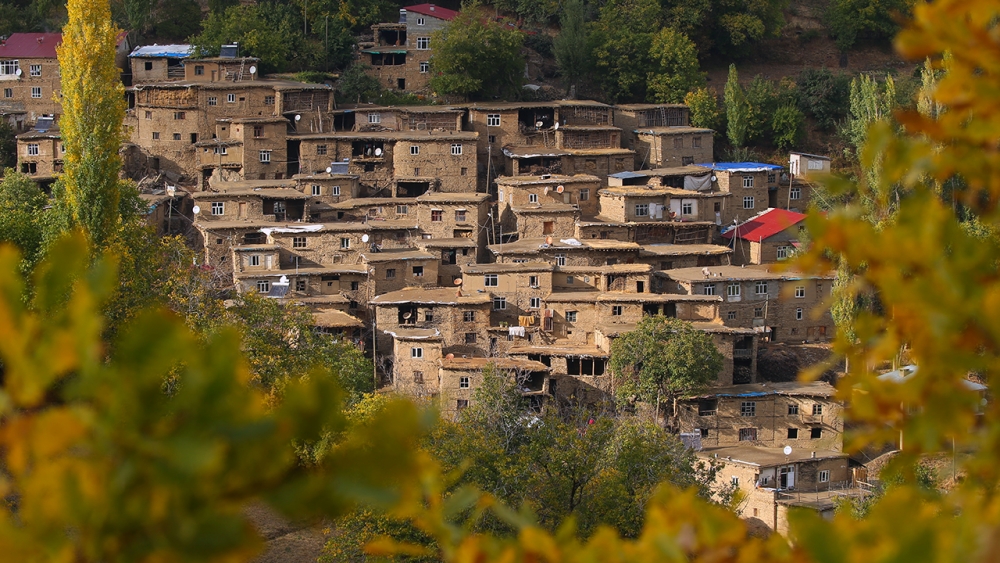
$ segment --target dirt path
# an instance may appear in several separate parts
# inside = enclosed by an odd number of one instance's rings
[[[322,552],[326,540],[320,527],[309,525],[298,525],[290,522],[263,504],[255,504],[245,508],[245,513],[267,542],[266,551],[250,563],[315,563]]]

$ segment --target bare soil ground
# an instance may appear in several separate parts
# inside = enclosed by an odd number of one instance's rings
[[[315,563],[322,552],[326,540],[322,528],[313,524],[300,524],[292,523],[263,504],[252,504],[245,509],[245,513],[265,540],[267,546],[265,552],[253,560],[252,563]]]

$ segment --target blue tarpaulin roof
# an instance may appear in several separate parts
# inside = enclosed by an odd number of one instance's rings
[[[129,57],[164,58],[174,58],[181,59],[193,56],[194,52],[194,48],[190,45],[179,44],[165,45],[157,45],[153,45],[141,46],[137,47],[130,53]]]
[[[755,172],[771,170],[778,170],[783,168],[783,166],[764,163],[752,162],[718,162],[714,163],[705,163],[697,165],[719,171],[740,172]]]
[[[609,177],[617,178],[622,179],[626,179],[639,178],[648,176],[649,175],[637,172],[627,171],[615,173],[613,174],[609,174]]]

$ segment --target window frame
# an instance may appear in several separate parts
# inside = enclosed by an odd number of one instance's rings
[[[497,113],[498,114],[487,114],[486,123],[487,127],[501,127],[501,114]]]
[[[740,417],[756,417],[756,401],[741,401],[740,408]]]
[[[464,145],[459,143],[451,144],[451,156],[461,156],[463,153],[463,149]]]
[[[259,158],[261,163],[266,164],[271,164],[271,155],[272,151],[269,149],[261,149],[259,152]]]
[[[742,175],[742,182],[743,188],[754,188],[754,175]]]
[[[29,77],[41,77],[42,71],[42,64],[29,64]]]
[[[32,87],[31,90],[31,98],[34,99],[40,99],[43,97],[42,94],[42,88],[40,87]]]
[[[744,196],[743,201],[743,209],[755,209],[755,196]]]
[[[414,346],[410,348],[411,355],[411,359],[422,359],[424,356],[422,347]]]
[[[211,202],[211,216],[220,216],[225,214],[225,202]]]
[[[640,204],[634,204],[634,217],[649,217],[649,203],[642,203]]]
[[[431,38],[429,37],[416,37],[416,50],[430,50],[430,46]]]
[[[506,298],[502,296],[493,296],[493,310],[495,311],[506,310],[507,306]]]

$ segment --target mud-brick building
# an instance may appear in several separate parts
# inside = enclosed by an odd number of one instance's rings
[[[682,432],[700,432],[702,447],[720,447],[746,445],[781,448],[787,445],[795,449],[841,451],[843,444],[843,425],[842,406],[835,399],[835,388],[826,382],[771,382],[713,388],[702,394],[679,401],[679,418]]]
[[[439,335],[442,353],[482,357],[487,354],[489,342],[487,329],[490,325],[493,298],[489,293],[469,292],[456,287],[442,288],[429,288],[409,287],[375,296],[369,303],[375,308],[378,348],[381,354],[386,354],[391,349],[392,333],[408,329],[433,330]],[[405,363],[406,358],[421,359],[419,355],[396,356],[395,375],[404,377],[410,374],[411,368]]]
[[[318,173],[329,167],[331,162],[348,162],[348,173],[358,175],[365,197],[416,197],[429,191],[458,192],[476,192],[476,134],[468,131],[446,132],[424,131],[387,131],[382,132],[349,132],[299,135],[289,137],[290,152],[296,152],[303,165],[302,173]]]
[[[561,342],[549,344],[535,344],[523,342],[510,347],[507,354],[512,358],[539,362],[550,369],[550,379],[547,383],[547,393],[561,400],[569,400],[590,404],[606,401],[609,397],[611,378],[606,366],[610,358],[609,352],[595,345],[570,342]]]
[[[639,261],[650,265],[655,271],[660,272],[677,268],[720,266],[729,263],[732,250],[725,246],[709,244],[668,244],[655,243],[641,245]],[[658,285],[656,278],[662,278],[658,274],[652,283],[655,291]]]
[[[750,526],[759,530],[772,530],[782,534],[788,534],[788,513],[790,508],[814,510],[826,518],[832,518],[841,497],[859,494],[851,478],[847,455],[839,451],[793,447],[787,456],[781,448],[740,445],[736,446],[706,448],[696,453],[700,459],[721,464],[720,480],[735,485],[747,500],[739,506],[739,516],[748,521]]]
[[[614,122],[622,131],[622,147],[636,151],[636,170],[643,167],[642,159],[644,155],[637,148],[635,130],[642,129],[689,126],[689,108],[682,104],[619,104],[614,107]],[[649,167],[648,161],[645,167]]]
[[[364,65],[367,73],[378,80],[385,89],[418,92],[427,92],[430,76],[430,59],[433,54],[432,35],[444,28],[459,12],[431,4],[417,4],[400,9],[398,22],[372,25],[373,40],[359,44],[359,62]]]
[[[379,295],[413,287],[432,288],[437,287],[439,259],[435,254],[423,251],[403,248],[365,252],[362,256],[363,263],[367,265],[372,278],[372,295]]]
[[[577,239],[592,242],[596,239],[649,244],[710,244],[714,239],[715,234],[718,229],[714,223],[705,222],[651,221],[619,222],[599,216],[588,220],[584,218],[577,222]]]
[[[17,136],[16,141],[17,169],[22,173],[41,183],[51,183],[63,170],[63,158],[65,150],[58,127],[51,118],[39,118],[31,130]]]
[[[727,230],[722,236],[733,246],[732,264],[736,265],[776,263],[788,259],[796,250],[799,245],[800,230],[804,227],[802,223],[806,217],[804,214],[778,209],[770,208],[747,221]]]
[[[589,174],[567,175],[557,174],[546,174],[537,176],[504,176],[496,178],[497,192],[497,207],[502,227],[509,233],[517,229],[517,220],[512,208],[525,209],[548,206],[558,204],[575,206],[579,211],[580,215],[590,217],[597,215],[599,206],[598,191],[602,185],[599,177]]]
[[[488,247],[498,263],[538,262],[548,262],[558,266],[595,266],[621,264],[629,264],[637,262],[641,248],[637,243],[610,239],[557,239],[553,237],[551,241],[547,238],[526,239],[510,242],[493,244]]]
[[[487,242],[487,225],[491,206],[488,194],[469,193],[430,192],[416,197],[415,213],[417,221],[421,228],[423,238],[430,239],[464,238],[473,240],[479,248],[484,247]]]
[[[818,155],[793,151],[790,154],[788,171],[792,176],[810,182],[830,173],[831,160],[829,157]]]
[[[60,76],[56,48],[61,42],[61,33],[15,33],[0,42],[0,110],[23,112],[25,125],[33,125],[41,116],[55,117],[62,112],[59,100]]]
[[[726,225],[741,222],[771,207],[778,207],[779,200],[787,199],[788,189],[787,178],[785,178],[784,189],[779,189],[783,167],[765,163],[744,162],[740,163],[713,163],[701,165],[713,169],[713,182],[717,184],[718,190],[732,194],[731,204],[722,215],[722,223]]]
[[[496,375],[507,378],[515,383],[529,403],[530,407],[538,408],[554,390],[553,379],[549,377],[549,368],[539,362],[524,359],[502,358],[471,358],[446,356],[440,360],[437,382],[427,381],[426,377],[422,378],[422,383],[412,382],[417,386],[431,386],[432,394],[438,396],[442,416],[448,419],[454,418],[460,410],[475,404],[474,393],[483,384],[484,370],[492,369]],[[405,391],[410,391],[397,383],[397,388]],[[417,396],[421,395],[418,389]]]
[[[133,84],[145,82],[159,82],[185,79],[185,71],[184,60],[191,58],[196,52],[191,45],[183,44],[155,45],[137,46],[129,55],[131,78]]]
[[[456,281],[462,278],[462,268],[469,265],[476,264],[479,260],[483,247],[477,244],[477,241],[471,238],[457,237],[459,238],[422,238],[412,241],[413,245],[420,250],[439,257],[438,274],[438,285],[447,287],[454,285]]]
[[[307,201],[310,197],[297,189],[293,180],[264,181],[247,181],[217,183],[212,191],[195,192],[192,196],[200,210],[198,216],[199,222],[224,221],[270,222],[285,222],[302,221],[308,218]]]
[[[662,168],[683,166],[714,161],[714,130],[685,126],[676,127],[661,127],[639,128],[634,131],[636,160],[649,168]]]
[[[832,290],[835,274],[805,276],[793,271],[774,272],[764,267],[719,266],[699,268],[682,268],[665,271],[664,290],[679,293],[723,296],[724,301],[720,308],[720,317],[727,327],[753,328],[767,335],[771,342],[811,342],[828,340],[834,333],[834,324],[828,309],[824,305]]]

